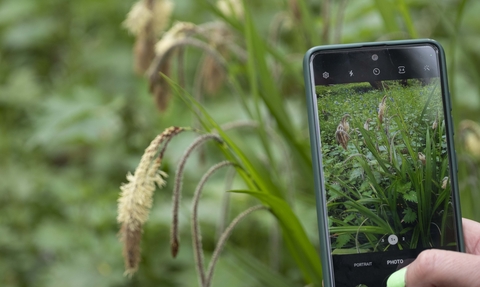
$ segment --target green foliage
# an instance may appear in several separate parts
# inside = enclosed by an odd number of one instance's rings
[[[357,248],[376,251],[392,247],[387,244],[379,244],[380,238],[390,234],[403,234],[408,233],[407,240],[398,244],[399,249],[416,247],[421,239],[423,246],[437,246],[451,231],[443,228],[447,225],[444,207],[451,205],[448,195],[451,189],[447,184],[443,187],[442,181],[448,180],[446,145],[440,94],[437,81],[424,86],[420,82],[410,81],[406,87],[397,82],[383,82],[382,85],[389,88],[382,90],[378,90],[363,84],[342,85],[317,88],[322,144],[322,151],[326,174],[326,188],[329,195],[328,200],[329,219],[332,223],[331,231],[339,236],[334,241],[333,246],[349,249]],[[438,234],[431,235],[431,222],[441,227],[441,240],[437,241]],[[342,126],[341,132],[346,135],[340,138],[337,126]],[[342,235],[349,235],[350,241],[345,243],[347,237]]]

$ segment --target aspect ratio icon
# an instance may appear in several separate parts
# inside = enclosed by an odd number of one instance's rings
[[[405,74],[405,66],[398,66],[398,73],[401,74]]]
[[[374,68],[373,70],[373,74],[377,76],[378,75],[380,74],[380,69],[378,68]]]

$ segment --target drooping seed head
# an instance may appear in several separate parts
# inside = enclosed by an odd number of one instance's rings
[[[446,189],[449,181],[449,178],[448,177],[444,177],[442,181],[441,189],[442,187],[442,189]]]
[[[137,74],[142,75],[145,73],[151,64],[155,56],[154,48],[159,36],[164,30],[166,28],[169,21],[173,6],[173,3],[169,0],[140,0],[135,3],[128,14],[126,19],[123,23],[123,26],[131,32],[136,38],[134,49],[134,69]]]
[[[432,124],[432,129],[435,130],[436,130],[436,129],[438,125],[437,119],[435,119],[435,120]]]
[[[386,110],[387,106],[386,103],[387,95],[385,95],[379,105],[378,112],[378,118],[381,125],[383,123]]]
[[[459,132],[461,140],[465,149],[470,155],[474,156],[477,160],[480,159],[480,125],[472,120],[461,120],[459,127]]]
[[[342,124],[339,124],[335,133],[335,136],[338,144],[342,146],[346,151],[347,149],[347,148],[349,140],[349,136],[347,132],[345,132],[345,131]]]
[[[432,129],[435,130],[437,129],[438,125],[438,117],[439,119],[438,110],[434,121],[432,124]]]
[[[243,5],[241,0],[218,0],[217,2],[217,6],[220,11],[225,15],[230,17],[234,17],[238,19],[243,19],[244,13]]]
[[[197,30],[197,26],[195,24],[187,22],[177,22],[166,32],[165,32],[161,39],[156,43],[155,47],[155,51],[158,56],[162,56],[178,41],[187,37],[191,34]]]
[[[423,163],[421,164],[426,165],[426,157],[422,152],[418,152],[418,159]]]
[[[348,118],[351,116],[349,114],[345,114],[342,118],[341,123],[339,123],[343,126],[343,130],[348,133],[350,129],[350,126],[348,122]]]
[[[365,130],[369,130],[369,123],[371,120],[369,117],[365,122],[363,127],[364,127]]]
[[[146,149],[134,174],[127,173],[127,183],[120,185],[121,192],[118,201],[118,212],[117,221],[121,224],[120,235],[120,239],[124,244],[123,252],[125,263],[126,274],[131,275],[137,270],[140,260],[140,243],[142,232],[143,224],[147,221],[152,204],[152,199],[156,186],[161,187],[165,184],[164,177],[167,175],[159,170],[163,156],[163,151],[160,150],[161,145],[167,142],[174,136],[184,130],[184,128],[172,127],[166,130],[155,138]]]
[[[166,28],[173,10],[173,3],[169,0],[138,0],[132,7],[122,25],[131,33],[136,36],[146,33],[147,28],[150,24],[152,31],[156,37]]]

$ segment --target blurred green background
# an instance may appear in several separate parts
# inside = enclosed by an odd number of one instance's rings
[[[121,26],[134,1],[2,0],[0,4],[0,190],[0,286],[197,286],[188,221],[191,192],[205,170],[202,157],[195,158],[187,167],[184,202],[181,208],[182,247],[177,259],[170,258],[169,235],[172,183],[155,194],[153,210],[143,236],[141,265],[138,273],[131,279],[123,276],[122,247],[117,238],[116,201],[126,173],[134,170],[144,150],[153,137],[171,125],[184,126],[192,125],[193,115],[180,100],[172,98],[166,110],[159,113],[148,90],[148,80],[133,73],[133,47],[135,39]],[[480,220],[478,208],[479,193],[480,134],[475,123],[480,121],[480,35],[480,1],[368,0],[356,1],[272,0],[246,1],[257,29],[277,58],[288,59],[288,76],[278,83],[279,95],[302,145],[308,152],[308,135],[301,68],[303,53],[313,45],[413,38],[434,38],[444,46],[447,54],[459,164],[462,207],[466,217]],[[268,252],[273,218],[260,213],[236,230],[222,259],[216,272],[213,286],[267,286],[263,283],[280,274],[298,287],[303,285],[301,275],[288,254],[281,247],[275,264],[270,264]],[[225,178],[224,174],[213,179],[201,203],[204,244],[208,254],[212,252]],[[314,201],[310,174],[304,177],[297,174],[294,209],[312,242],[317,242]],[[211,21],[223,21],[228,26],[233,24],[212,9],[216,1],[176,0],[169,26],[175,21],[187,21],[199,24]],[[204,100],[204,105],[219,123],[250,118],[237,99],[225,87]],[[181,135],[168,150],[163,169],[172,176],[179,157],[192,140],[192,135]],[[187,59],[187,75],[195,70],[201,53],[192,51]],[[253,130],[242,138],[253,152],[260,144]],[[252,204],[252,199],[238,196],[232,214]],[[244,35],[233,28],[235,44],[246,47]],[[194,77],[186,76],[185,87],[192,90]],[[216,150],[205,148],[204,157],[216,157]],[[248,103],[250,95],[248,91],[241,95]],[[290,168],[299,173],[295,159]],[[238,68],[238,74],[247,76],[248,72]]]

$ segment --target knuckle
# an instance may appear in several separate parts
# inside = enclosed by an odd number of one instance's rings
[[[415,261],[415,270],[417,274],[415,275],[422,277],[428,277],[435,269],[436,262],[438,262],[438,254],[436,251],[432,250],[426,250],[420,253],[420,254]]]

